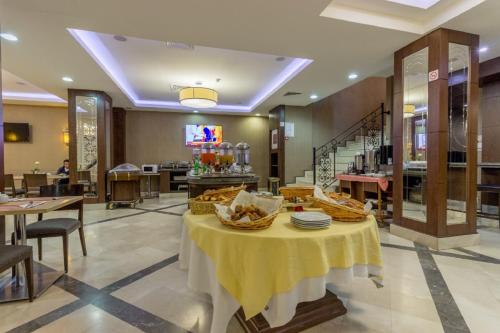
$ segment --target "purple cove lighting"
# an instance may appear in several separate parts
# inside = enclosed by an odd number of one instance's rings
[[[192,110],[182,105],[177,101],[143,100],[139,99],[116,60],[95,32],[68,28],[68,31],[115,83],[136,107],[157,108],[168,108],[184,110]],[[222,104],[212,108],[203,109],[207,111],[249,112],[254,110],[259,105],[314,61],[310,59],[294,58],[291,62],[260,91],[251,101],[249,105],[228,105]]]
[[[62,103],[66,103],[66,100],[62,99],[55,95],[47,93],[28,93],[16,92],[2,91],[2,98],[8,100],[15,100],[32,101],[49,102]]]

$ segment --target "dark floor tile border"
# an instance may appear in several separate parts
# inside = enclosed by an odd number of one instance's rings
[[[32,332],[53,322],[89,304],[81,299],[73,301],[73,302],[58,308],[37,318],[19,326],[6,332],[7,333],[28,333]]]
[[[96,288],[68,275],[64,275],[57,281],[55,285],[67,292],[79,298],[79,299],[43,315],[17,327],[9,331],[9,333],[30,333],[59,319],[87,305],[91,304],[127,323],[148,333],[166,332],[179,333],[188,333],[190,332],[168,321],[134,305],[109,294],[120,289],[132,283],[169,265],[178,261],[178,254],[168,258],[130,275],[101,289]],[[53,269],[45,265],[35,262],[40,270],[48,271],[52,271]]]
[[[84,224],[84,227],[102,223],[109,222],[121,219],[145,214],[149,212],[150,211],[140,211],[142,212],[132,213],[127,215],[123,215],[123,216],[109,218]]]
[[[470,330],[461,313],[450,291],[447,286],[446,282],[435,261],[432,254],[427,247],[415,243],[415,246],[418,258],[424,273],[425,278],[438,314],[440,318],[443,329],[445,333],[470,333]]]
[[[463,248],[455,248],[456,251],[459,251],[464,253],[468,255],[470,255],[489,263],[500,264],[500,259],[486,255],[470,250]]]
[[[177,262],[179,256],[178,254],[161,261],[146,268],[142,270],[132,274],[105,287],[101,289],[102,292],[107,293],[111,293],[129,285],[161,269],[166,267],[171,264]]]

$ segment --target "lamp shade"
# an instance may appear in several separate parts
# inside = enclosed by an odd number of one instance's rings
[[[416,109],[414,104],[405,104],[403,110],[403,117],[406,118],[410,118],[415,116],[415,109]]]
[[[179,100],[181,105],[189,107],[198,108],[207,108],[216,107],[218,99],[218,95],[216,91],[212,89],[201,87],[187,87],[180,90],[179,95]]]
[[[69,145],[70,140],[69,131],[70,130],[67,129],[63,130],[63,140],[64,144]]]

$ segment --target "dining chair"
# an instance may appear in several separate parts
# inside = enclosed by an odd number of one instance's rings
[[[26,197],[35,197],[39,195],[40,187],[40,186],[44,186],[48,184],[48,181],[47,174],[24,174],[23,177],[23,182],[24,188],[26,192]]]
[[[78,230],[83,254],[85,257],[87,254],[83,223],[83,200],[76,203],[59,209],[60,210],[78,210],[78,218],[69,218],[71,217],[43,219],[43,214],[38,214],[38,221],[27,225],[26,228],[26,237],[29,239],[37,239],[38,245],[38,259],[42,261],[42,238],[62,237],[63,243],[64,271],[68,273],[68,236],[76,230]],[[83,196],[83,184],[56,184],[40,186],[40,197]]]
[[[77,171],[77,180],[79,184],[83,184],[84,186],[84,191],[85,193],[93,191],[92,190],[91,170],[81,170],[81,171]]]
[[[34,287],[33,270],[32,247],[23,245],[0,245],[0,273],[10,268],[12,268],[23,260],[25,264],[25,269],[27,284],[28,291],[29,301],[32,302],[34,297]]]
[[[16,188],[13,174],[5,174],[4,177],[4,189],[5,193],[14,198],[18,196],[24,195],[26,193],[24,189],[22,188],[18,189]]]

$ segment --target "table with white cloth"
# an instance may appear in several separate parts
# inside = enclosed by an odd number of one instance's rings
[[[213,306],[211,333],[225,332],[232,316],[241,308],[247,320],[261,314],[271,327],[280,327],[293,320],[298,303],[315,301],[324,298],[328,284],[348,283],[355,277],[371,278],[378,287],[382,285],[382,260],[379,234],[376,220],[371,214],[365,221],[347,223],[334,221],[328,229],[312,230],[297,229],[290,221],[290,213],[280,213],[269,229],[250,231],[233,229],[222,225],[214,215],[194,215],[187,211],[183,217],[183,227],[180,254],[180,264],[183,269],[188,269],[188,286],[193,290],[211,295]]]

